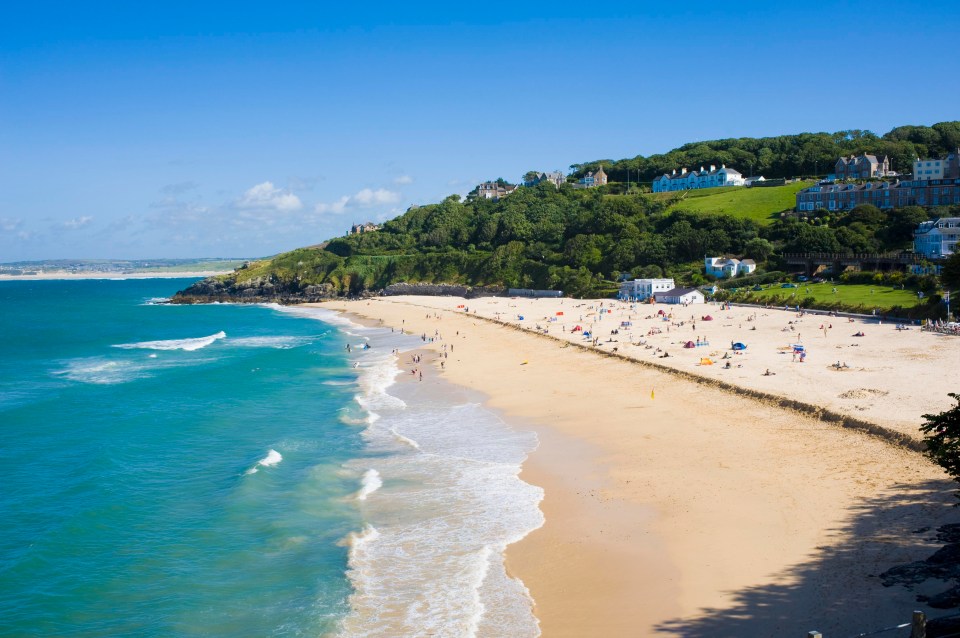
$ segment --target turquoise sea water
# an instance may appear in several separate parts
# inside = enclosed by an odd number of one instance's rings
[[[391,351],[414,348],[419,340],[386,330],[356,327],[328,312],[239,305],[174,306],[152,303],[186,286],[186,280],[0,282],[0,451],[4,476],[0,499],[0,635],[259,636],[530,636],[538,633],[525,588],[503,572],[501,551],[543,522],[537,507],[542,493],[517,479],[520,462],[535,445],[532,435],[515,432],[471,397],[442,384],[393,384],[400,369]]]

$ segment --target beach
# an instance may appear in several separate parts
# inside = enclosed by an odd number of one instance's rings
[[[949,408],[950,372],[960,360],[960,340],[889,325],[768,309],[629,305],[607,300],[410,297],[388,297],[321,304],[425,338],[425,383],[441,378],[477,391],[515,427],[536,431],[540,444],[523,465],[522,479],[544,489],[544,525],[507,549],[507,569],[529,588],[544,636],[734,635],[741,636],[799,635],[813,629],[845,636],[907,621],[913,609],[928,609],[913,599],[934,585],[929,583],[912,592],[901,586],[884,587],[877,576],[893,566],[926,558],[938,548],[932,529],[960,520],[946,475],[917,452],[921,415]],[[732,351],[732,343],[745,343],[746,350]]]

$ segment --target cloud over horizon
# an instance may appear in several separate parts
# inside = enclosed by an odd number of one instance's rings
[[[243,193],[244,194],[233,203],[235,207],[242,209],[283,212],[290,212],[299,210],[304,206],[299,198],[288,190],[277,188],[271,181],[266,181],[252,187]]]
[[[328,203],[318,203],[315,208],[316,212],[321,214],[326,213],[340,214],[350,209],[370,208],[376,206],[394,204],[398,203],[401,197],[401,193],[381,188],[375,189],[365,188],[352,195],[343,196],[334,202]]]
[[[95,219],[91,216],[80,216],[61,222],[58,226],[59,229],[68,230],[75,230],[88,225]]]

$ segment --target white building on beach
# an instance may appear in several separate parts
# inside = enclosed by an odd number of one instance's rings
[[[701,304],[705,303],[705,298],[702,292],[695,288],[673,288],[672,290],[654,294],[655,299],[658,303],[679,304]]]
[[[619,299],[627,301],[645,301],[659,292],[665,292],[675,288],[675,283],[673,278],[663,278],[661,279],[636,279],[632,281],[623,282],[620,287],[618,297]]]

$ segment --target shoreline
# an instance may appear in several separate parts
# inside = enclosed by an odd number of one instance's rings
[[[566,345],[556,339],[533,339],[529,330],[506,330],[455,308],[481,300],[389,299],[318,304],[419,333],[440,328],[456,348],[440,376],[481,393],[516,426],[536,430],[541,444],[523,465],[521,478],[543,488],[546,524],[506,550],[507,567],[530,589],[544,636],[647,635],[657,632],[679,635],[769,635],[771,631],[804,632],[814,629],[855,633],[908,618],[916,595],[900,587],[882,588],[875,575],[894,565],[927,557],[938,545],[911,532],[921,527],[956,521],[945,475],[920,455],[872,437],[665,372]],[[822,607],[826,595],[853,603],[851,591],[861,603],[843,618],[829,618]],[[792,591],[790,599],[772,607],[749,603],[754,592]],[[883,539],[892,534],[904,537],[894,550]],[[442,319],[424,318],[428,310]]]
[[[59,272],[41,273],[30,275],[18,275],[0,274],[0,282],[7,281],[35,281],[58,280],[103,280],[158,279],[203,278],[225,274],[233,271],[191,271],[189,272],[151,272],[115,273],[81,272],[83,273]]]

